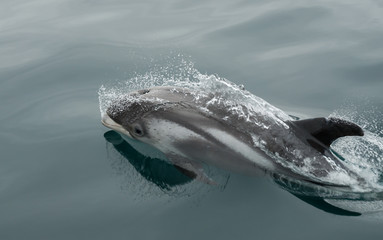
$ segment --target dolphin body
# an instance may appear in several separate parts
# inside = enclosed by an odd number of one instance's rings
[[[165,154],[168,159],[184,174],[208,183],[215,183],[203,172],[203,164],[211,164],[231,171],[252,174],[260,169],[267,172],[280,174],[292,177],[296,179],[327,186],[348,186],[331,180],[333,175],[344,173],[356,180],[360,181],[359,177],[344,165],[340,159],[331,152],[330,146],[333,141],[340,137],[349,136],[364,136],[363,130],[355,124],[347,121],[335,118],[315,118],[298,121],[282,120],[276,116],[255,111],[239,103],[237,107],[241,109],[241,113],[250,113],[245,117],[215,99],[214,93],[201,96],[185,88],[171,87],[152,87],[154,88],[140,90],[130,93],[125,97],[114,102],[102,116],[102,122],[105,126],[129,137],[153,146]],[[304,175],[300,169],[305,169]]]

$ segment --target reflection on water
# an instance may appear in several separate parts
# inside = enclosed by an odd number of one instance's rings
[[[300,181],[274,174],[272,177],[273,181],[285,190],[286,190],[301,200],[317,208],[329,213],[345,216],[360,216],[363,214],[371,216],[381,216],[383,213],[383,192],[359,193],[349,192],[344,189],[339,189],[328,187],[319,186],[314,184]]]
[[[178,170],[173,165],[166,162],[161,159],[148,157],[144,155],[137,151],[122,138],[119,134],[114,131],[109,131],[104,134],[104,138],[110,143],[114,145],[112,146],[125,158],[122,160],[127,160],[135,169],[139,174],[147,180],[153,183],[162,189],[169,191],[172,187],[190,182],[192,179],[187,176],[183,174]]]
[[[359,216],[363,214],[379,214],[383,212],[383,193],[360,193],[348,192],[347,189],[326,187],[317,185],[313,183],[305,182],[297,180],[273,173],[271,176],[274,182],[282,188],[301,200],[319,209],[332,214],[346,216]],[[185,175],[173,165],[159,158],[153,158],[142,154],[126,141],[116,131],[109,131],[104,133],[104,137],[123,158],[118,164],[119,171],[129,175],[129,172],[125,172],[124,168],[128,169],[131,166],[146,180],[154,184],[164,191],[170,193],[174,187],[189,183],[194,180]],[[225,184],[227,185],[228,177]],[[369,206],[364,208],[362,206]]]
[[[223,191],[227,186],[230,176],[227,172],[210,166],[204,166],[205,171],[217,185],[209,185],[199,181],[194,181],[187,172],[167,162],[166,157],[162,155],[159,151],[148,145],[129,139],[122,138],[120,134],[114,131],[109,131],[104,133],[104,138],[112,147],[113,153],[108,148],[108,158],[110,159],[112,167],[116,170],[118,175],[122,175],[123,179],[122,187],[134,192],[137,198],[146,197],[146,195],[151,196],[157,191],[147,183],[155,184],[165,195],[176,197],[196,195],[203,193],[218,191]],[[112,154],[117,151],[118,155]]]

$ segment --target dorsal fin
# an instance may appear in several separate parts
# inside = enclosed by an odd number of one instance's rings
[[[331,143],[338,138],[346,136],[363,136],[364,134],[363,130],[357,125],[351,122],[344,120],[336,118],[314,118],[310,119],[295,121],[292,122],[300,128],[305,130],[327,147],[330,147]]]

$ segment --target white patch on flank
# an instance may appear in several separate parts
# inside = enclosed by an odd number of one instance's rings
[[[151,144],[166,154],[172,153],[188,158],[188,157],[176,148],[174,144],[182,140],[192,139],[207,142],[208,140],[202,136],[176,123],[164,120],[152,119],[148,125],[148,129],[150,136],[149,143]],[[233,151],[241,155],[245,158],[263,168],[268,170],[272,170],[275,168],[273,164],[265,159],[256,151],[243,142],[231,135],[221,130],[210,128],[205,129],[205,131],[213,136],[218,141],[225,145]]]
[[[266,169],[270,170],[274,170],[274,165],[268,161],[263,158],[259,153],[250,147],[245,143],[239,140],[230,134],[226,133],[226,132],[216,129],[211,128],[206,130],[209,133],[215,138],[222,143],[228,147],[233,151],[237,152],[238,153],[247,159]]]
[[[153,145],[163,152],[166,153],[174,153],[186,157],[184,154],[174,147],[174,143],[175,143],[181,140],[192,139],[197,139],[201,141],[206,141],[205,138],[186,128],[176,123],[164,120],[152,119],[148,125],[148,129],[150,136],[149,143]]]

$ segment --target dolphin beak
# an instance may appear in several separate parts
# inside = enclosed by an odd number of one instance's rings
[[[102,115],[101,121],[103,125],[111,129],[128,136],[128,137],[132,138],[132,137],[128,131],[121,125],[117,123],[112,119],[105,113]]]

